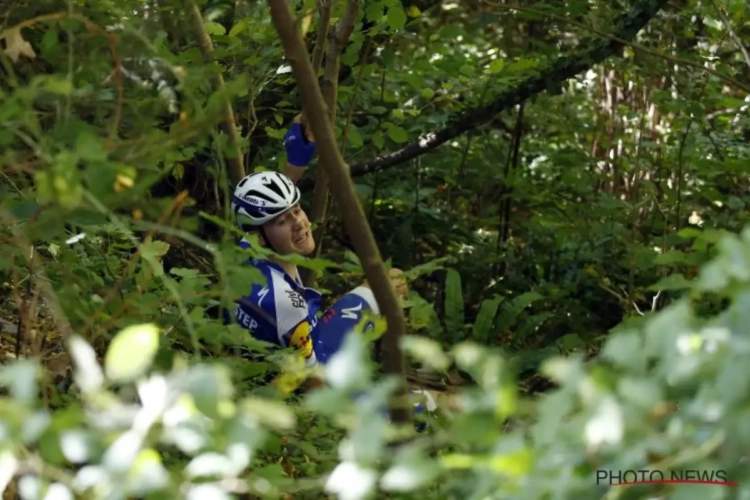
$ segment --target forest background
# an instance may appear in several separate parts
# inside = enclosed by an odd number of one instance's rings
[[[750,6],[741,0],[522,1],[488,0],[307,0],[290,2],[209,0],[3,1],[0,110],[0,310],[4,359],[0,372],[0,484],[6,498],[370,498],[511,499],[522,498],[749,498],[750,394],[750,231],[746,230],[750,161]],[[283,134],[318,87],[298,85],[300,58],[290,67],[291,38],[276,14],[286,8],[296,12],[295,36],[304,42],[331,124],[313,119],[312,128],[330,127],[351,176],[316,161],[302,180],[303,204],[316,225],[320,254],[300,261],[310,282],[336,296],[383,266],[361,266],[373,240],[387,265],[407,270],[411,290],[401,319],[382,336],[383,352],[403,352],[407,363],[370,363],[368,340],[355,335],[341,354],[340,369],[327,372],[330,388],[283,399],[255,382],[276,363],[247,362],[238,346],[260,349],[240,328],[221,325],[210,313],[257,278],[240,265],[226,195],[246,172],[284,168]],[[425,433],[403,437],[377,409],[404,380],[435,391],[441,404]],[[708,485],[597,486],[595,470],[726,470],[735,487]],[[368,224],[353,225],[350,187]],[[365,386],[373,397],[354,406],[349,395]]]

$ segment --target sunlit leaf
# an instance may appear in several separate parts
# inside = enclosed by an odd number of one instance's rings
[[[155,324],[142,324],[128,327],[121,331],[113,338],[105,357],[105,371],[107,378],[115,382],[132,382],[142,376],[151,366],[159,344],[159,330]]]

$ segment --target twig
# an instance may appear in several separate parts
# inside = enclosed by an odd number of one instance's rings
[[[744,45],[742,41],[732,28],[729,20],[724,13],[719,7],[714,0],[709,0],[712,6],[716,11],[732,39],[738,47],[744,57],[745,61],[750,69],[750,55]]]
[[[369,37],[366,42],[362,57],[362,63],[359,70],[356,81],[354,85],[349,109],[344,127],[342,131],[341,144],[341,149],[342,155],[345,155],[346,147],[348,144],[348,133],[353,120],[353,114],[356,103],[357,91],[359,90],[364,74],[366,66],[366,62],[369,55],[369,51],[372,43]]]
[[[658,304],[658,300],[660,297],[662,292],[661,290],[656,293],[652,299],[650,312],[655,312]],[[633,305],[636,311],[639,315],[644,316],[645,314],[646,313],[642,312],[635,301],[633,301]]]

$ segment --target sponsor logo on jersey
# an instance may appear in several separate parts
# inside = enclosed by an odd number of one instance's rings
[[[304,321],[295,328],[290,339],[290,345],[296,349],[298,349],[305,359],[310,358],[313,353],[313,346],[310,334],[310,326],[308,322]]]
[[[293,290],[286,290],[286,293],[293,307],[302,309],[306,307],[306,303],[302,294],[297,291]]]
[[[356,306],[348,308],[342,308],[342,318],[348,319],[352,319],[357,320],[359,316],[358,312],[362,310],[362,302]]]

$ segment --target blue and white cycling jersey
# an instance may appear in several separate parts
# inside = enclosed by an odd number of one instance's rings
[[[298,281],[289,275],[276,263],[263,259],[251,259],[245,264],[252,265],[264,274],[267,283],[254,283],[249,293],[239,300],[235,312],[235,319],[256,338],[283,347],[295,347],[310,365],[320,362],[324,364],[340,347],[344,338],[361,320],[363,311],[369,311],[379,314],[379,308],[369,287],[360,286],[341,297],[321,315],[322,296],[317,290],[305,287]],[[243,239],[239,244],[241,248],[250,248],[250,243]]]
[[[343,296],[321,314],[322,297],[318,291],[304,286],[285,272],[278,264],[262,259],[249,259],[246,264],[252,265],[262,272],[267,282],[253,285],[249,293],[240,299],[235,310],[235,317],[239,324],[250,331],[255,338],[283,347],[295,347],[304,357],[308,365],[325,364],[331,356],[338,351],[346,335],[361,321],[363,311],[369,311],[380,314],[372,290],[361,285]],[[435,400],[425,391],[410,391],[423,394],[427,399],[427,404],[419,403],[414,405],[414,414],[435,410]],[[418,420],[415,424],[416,431],[423,432],[427,424]],[[243,248],[250,248],[250,243],[243,239],[239,244]],[[382,408],[383,413],[387,414],[387,408]]]

